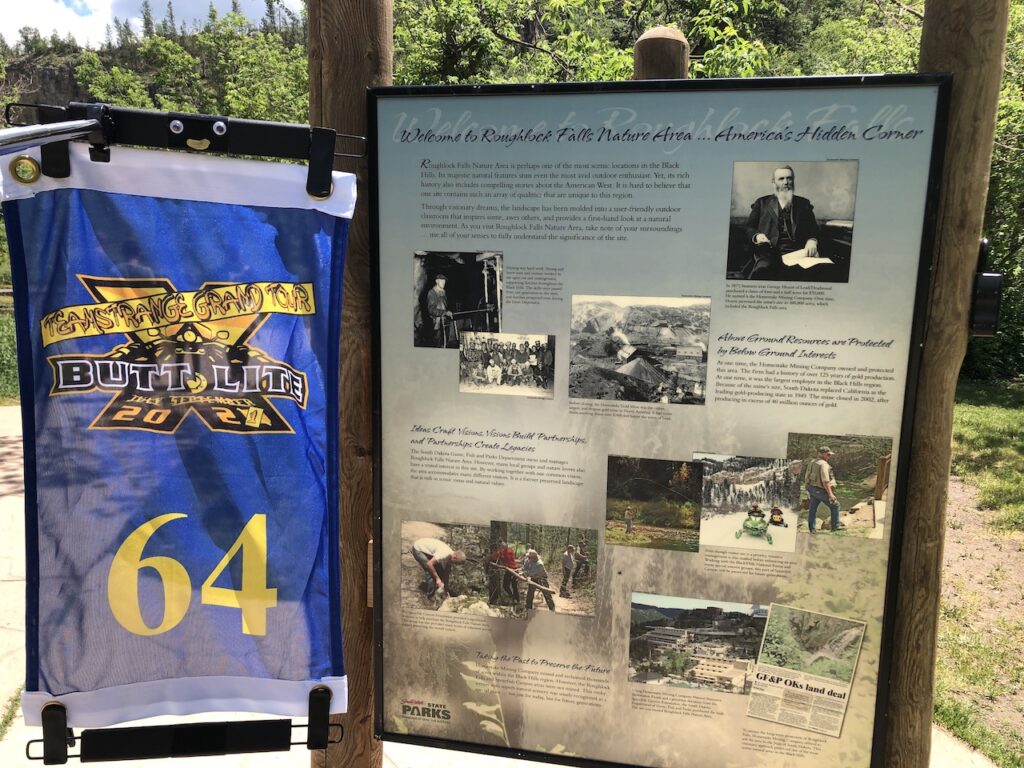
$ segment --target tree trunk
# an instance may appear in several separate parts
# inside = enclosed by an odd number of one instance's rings
[[[913,767],[924,768],[929,765],[937,626],[939,608],[945,509],[951,454],[952,412],[957,377],[966,349],[968,319],[988,183],[996,109],[1008,21],[1008,0],[927,0],[922,36],[920,66],[922,72],[949,71],[954,75],[930,299],[930,314],[926,328],[911,440],[912,444],[897,603],[887,609],[895,614],[885,766],[894,768]]]
[[[348,713],[340,718],[345,730],[343,742],[328,749],[326,757],[313,753],[313,765],[337,768],[373,768],[382,764],[382,744],[373,739],[373,620],[367,605],[367,543],[372,536],[373,454],[371,326],[369,206],[366,159],[348,161],[358,174],[358,204],[350,227],[344,285],[340,366],[341,370],[341,551],[344,658],[349,688]],[[333,128],[346,134],[367,135],[366,87],[392,83],[392,4],[390,0],[309,0],[310,124]]]

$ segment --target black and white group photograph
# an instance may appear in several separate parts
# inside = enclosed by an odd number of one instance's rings
[[[710,297],[641,297],[574,295],[571,301],[569,396],[576,399],[629,401],[669,404],[704,404],[705,400],[711,305]]]
[[[798,281],[805,282],[849,282],[859,164],[857,160],[829,160],[825,161],[734,162],[733,171],[727,265],[727,279],[738,280]]]
[[[768,608],[755,603],[738,603],[640,593],[633,593],[631,601],[629,660],[629,682],[748,695],[753,685],[754,668],[768,615]]]
[[[555,359],[555,335],[465,332],[460,337],[459,391],[466,393],[521,396],[535,398],[552,399],[554,391]]]
[[[416,251],[413,262],[413,346],[459,349],[461,336],[468,332],[501,332],[503,276],[503,256],[502,252],[482,251],[476,252]]]
[[[793,505],[794,496],[799,494],[800,476],[794,469],[794,462],[784,459],[698,453],[693,458],[703,464],[702,517],[700,529],[700,545],[794,553],[799,519],[798,508]]]

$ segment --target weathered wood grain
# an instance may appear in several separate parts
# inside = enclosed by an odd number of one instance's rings
[[[886,609],[896,612],[885,765],[892,768],[926,768],[929,762],[946,495],[951,455],[952,412],[956,381],[966,348],[968,318],[988,183],[995,115],[1008,21],[1008,0],[930,0],[926,3],[919,65],[922,72],[952,72],[954,76],[930,300],[912,434],[913,452],[910,464],[897,604]]]
[[[634,80],[671,79],[687,78],[689,66],[689,44],[682,32],[674,28],[659,26],[646,31],[636,42],[634,48]]]
[[[372,352],[371,328],[369,199],[367,160],[346,160],[342,167],[358,174],[358,202],[350,229],[344,281],[340,370],[341,380],[341,564],[344,658],[349,684],[348,714],[338,718],[346,728],[343,742],[323,753],[313,753],[313,765],[337,768],[375,768],[382,764],[382,744],[373,738],[373,616],[367,605],[368,543],[372,536],[373,493]],[[389,85],[392,77],[392,3],[388,0],[309,0],[309,37],[310,117],[312,125],[323,125],[348,134],[367,135],[366,88],[372,85]]]

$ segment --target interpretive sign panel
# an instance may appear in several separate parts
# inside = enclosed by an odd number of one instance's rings
[[[912,390],[948,85],[941,75],[858,78],[374,90],[371,94],[379,324],[378,730],[384,737],[581,763],[600,761],[641,766],[865,766],[880,763],[894,578],[904,504]]]

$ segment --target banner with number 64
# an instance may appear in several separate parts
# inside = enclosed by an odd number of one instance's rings
[[[336,173],[331,197],[316,201],[304,193],[304,167],[115,148],[108,163],[91,162],[85,147],[72,145],[72,173],[66,180],[19,174],[5,157],[0,190],[11,248],[25,440],[28,592],[26,722],[38,725],[41,706],[54,698],[65,704],[72,727],[96,727],[155,715],[224,710],[305,716],[310,687],[323,683],[332,689],[332,712],[345,712],[347,696],[340,635],[337,426],[338,350],[344,249],[355,196],[354,177]],[[31,152],[21,163],[39,162]]]

